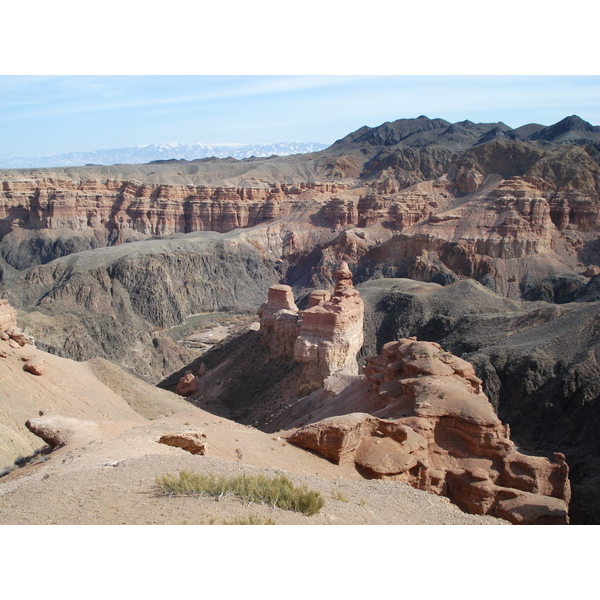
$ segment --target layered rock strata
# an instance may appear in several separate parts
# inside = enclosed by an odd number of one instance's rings
[[[267,302],[261,305],[259,309],[260,327],[262,338],[269,350],[270,356],[275,359],[286,360],[293,358],[294,347],[299,331],[299,310],[295,303],[291,286],[277,284],[269,288]]]
[[[333,296],[326,290],[317,290],[310,293],[307,310],[299,311],[295,303],[291,286],[282,285],[271,286],[268,293],[268,301],[259,308],[261,336],[272,358],[278,360],[291,360],[304,365],[298,385],[298,394],[303,396],[321,387],[330,374],[341,371],[355,375],[358,371],[357,354],[363,343],[363,328],[364,306],[359,293],[353,286],[352,273],[344,261],[334,275],[337,281]]]
[[[289,212],[292,203],[304,192],[332,194],[344,189],[343,185],[332,183],[302,182],[295,184],[282,184],[274,182],[260,187],[175,185],[157,184],[112,178],[104,179],[70,178],[50,175],[32,179],[5,179],[0,190],[0,218],[6,230],[18,228],[84,231],[89,228],[108,231],[111,243],[126,239],[128,230],[149,236],[166,235],[196,231],[209,231],[225,232],[238,228],[251,227]]]
[[[373,399],[365,398],[365,406],[375,406],[371,414],[357,413],[327,418],[301,428],[289,437],[289,441],[317,452],[337,463],[353,461],[358,469],[368,477],[404,481],[418,488],[446,496],[466,512],[496,516],[517,524],[568,524],[568,506],[570,498],[568,468],[563,454],[555,453],[553,459],[522,455],[510,440],[508,427],[501,423],[481,388],[481,382],[468,362],[446,352],[437,343],[419,342],[413,337],[385,344],[381,355],[368,358],[364,371],[373,388]]]
[[[294,346],[294,358],[296,362],[305,364],[298,386],[299,395],[305,395],[321,387],[325,379],[333,373],[340,371],[351,374],[359,373],[356,357],[363,344],[363,331],[364,305],[359,293],[354,287],[352,281],[352,274],[348,267],[347,263],[343,262],[335,273],[337,282],[333,296],[329,300],[323,291],[313,292],[309,300],[309,308],[303,311],[299,334]]]

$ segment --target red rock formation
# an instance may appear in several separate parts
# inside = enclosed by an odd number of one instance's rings
[[[8,300],[4,299],[0,299],[0,332],[4,332],[12,327],[16,327],[16,312],[14,308],[9,304]]]
[[[150,236],[207,230],[224,232],[239,228],[250,227],[288,213],[295,198],[304,191],[313,190],[318,193],[333,194],[348,187],[340,184],[314,182],[283,185],[274,182],[270,187],[220,187],[142,183],[117,179],[82,179],[49,176],[33,179],[5,179],[0,190],[0,218],[31,229],[67,229],[82,231],[87,229],[108,230],[118,243],[128,231]]]
[[[175,391],[179,394],[183,396],[187,396],[192,394],[197,391],[199,387],[197,379],[192,373],[187,373],[183,376],[182,376],[177,384]]]
[[[342,262],[335,274],[337,282],[333,296],[326,290],[314,290],[309,297],[307,310],[299,311],[295,303],[291,287],[286,285],[274,285],[269,288],[268,299],[259,309],[261,337],[269,350],[270,357],[275,360],[291,360],[304,365],[298,385],[299,395],[305,395],[321,387],[328,376],[335,372],[358,373],[356,356],[363,343],[363,326],[364,304],[352,282],[352,274],[346,262]]]
[[[311,307],[302,312],[300,331],[294,347],[294,360],[305,365],[298,385],[299,394],[305,395],[321,387],[325,379],[334,372],[343,371],[349,373],[358,373],[358,366],[356,356],[363,343],[363,327],[364,305],[359,293],[352,284],[352,274],[348,267],[347,263],[343,262],[335,275],[337,282],[333,296],[328,300],[320,293],[318,304],[316,294],[312,299]]]
[[[373,385],[377,401],[365,397],[365,406],[379,407],[370,414],[358,413],[325,419],[300,429],[289,437],[289,441],[315,451],[337,462],[352,461],[368,477],[401,480],[421,489],[447,496],[466,512],[497,516],[515,523],[568,523],[567,509],[570,497],[568,469],[563,455],[556,453],[553,460],[520,454],[510,440],[508,428],[499,421],[481,387],[481,383],[469,363],[443,350],[439,345],[410,338],[386,344],[381,355],[367,359],[364,373]]]
[[[30,373],[35,375],[40,376],[46,371],[47,367],[46,362],[42,359],[32,359],[26,361],[23,366],[23,370]]]
[[[299,312],[294,300],[292,288],[286,285],[274,285],[269,288],[267,302],[259,307],[260,327],[263,341],[267,345],[271,358],[279,360],[292,360],[294,352],[294,347],[299,330],[298,320]]]
[[[27,344],[33,345],[34,341],[32,337],[23,333],[16,325],[16,312],[6,299],[0,299],[0,340],[5,341],[9,341],[10,346],[16,348],[25,346]]]
[[[356,225],[358,221],[358,214],[356,205],[354,201],[342,199],[343,198],[333,197],[323,208],[323,215],[333,227],[337,227],[349,225]]]

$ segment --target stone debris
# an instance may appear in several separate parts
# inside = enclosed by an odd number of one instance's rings
[[[23,370],[30,373],[35,375],[40,376],[44,374],[47,368],[47,363],[42,359],[30,359],[25,362],[23,366]]]

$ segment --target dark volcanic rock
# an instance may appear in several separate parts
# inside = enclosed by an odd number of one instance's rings
[[[572,115],[551,126],[545,128],[533,134],[530,139],[537,140],[543,140],[558,143],[583,143],[587,141],[600,141],[600,128],[593,126],[576,115]]]

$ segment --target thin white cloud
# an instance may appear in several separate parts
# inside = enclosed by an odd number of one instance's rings
[[[195,80],[202,86],[206,82],[207,86],[203,92],[149,97],[143,95],[145,85],[153,84],[157,77],[147,78],[133,76],[129,79],[129,86],[133,85],[130,95],[115,92],[113,86],[118,86],[123,79],[117,78],[78,77],[48,78],[40,81],[39,86],[52,89],[41,89],[42,96],[38,95],[36,100],[8,101],[13,106],[43,106],[38,109],[20,111],[10,115],[5,115],[5,119],[27,119],[53,117],[83,113],[163,106],[168,106],[264,95],[296,92],[337,86],[363,79],[358,77],[302,76],[218,78],[189,77],[188,82]],[[35,78],[31,78],[20,87],[30,93],[35,92]],[[19,91],[19,83],[12,80],[9,84],[13,91]],[[178,87],[187,82],[179,78],[172,82]],[[164,77],[164,86],[169,87],[170,77]],[[106,101],[97,101],[102,96],[106,97]],[[43,96],[44,92],[48,95],[47,100]]]

